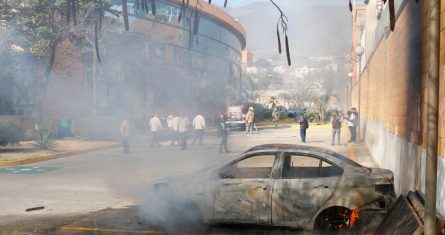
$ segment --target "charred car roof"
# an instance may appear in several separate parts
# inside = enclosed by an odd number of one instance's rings
[[[337,159],[345,162],[346,163],[356,167],[363,167],[363,166],[352,160],[334,151],[324,148],[319,147],[302,145],[290,144],[265,144],[261,145],[255,146],[251,148],[244,152],[245,153],[256,151],[267,150],[269,151],[272,150],[288,152],[297,152],[301,151],[317,153],[322,153],[327,154]]]

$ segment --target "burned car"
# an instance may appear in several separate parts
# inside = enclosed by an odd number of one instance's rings
[[[293,227],[311,231],[314,227],[332,230],[350,229],[355,226],[368,224],[368,218],[385,215],[395,196],[393,184],[393,173],[389,170],[365,167],[333,151],[316,147],[280,144],[259,145],[248,150],[232,161],[184,176],[167,178],[156,182],[153,187],[159,198],[168,201],[165,205],[172,207],[182,205],[178,208],[172,208],[169,218],[175,221],[195,217],[207,224],[222,223],[242,223]],[[180,195],[180,202],[174,200],[175,195]]]

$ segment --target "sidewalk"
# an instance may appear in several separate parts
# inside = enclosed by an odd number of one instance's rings
[[[0,147],[0,167],[34,163],[64,157],[75,155],[88,152],[97,151],[104,149],[121,146],[121,142],[109,141],[90,141],[74,139],[66,139],[62,140],[56,140],[56,147],[52,150],[37,150],[32,147],[33,141],[26,141],[22,142],[17,146],[10,146]]]

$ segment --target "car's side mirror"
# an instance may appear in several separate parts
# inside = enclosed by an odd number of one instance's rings
[[[234,178],[232,173],[232,169],[234,168],[231,167],[227,167],[223,169],[218,173],[218,177],[222,179],[229,179]]]

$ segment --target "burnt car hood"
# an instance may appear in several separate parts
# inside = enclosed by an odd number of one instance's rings
[[[207,185],[209,184],[211,178],[214,176],[216,169],[218,169],[219,165],[215,165],[210,167],[209,167],[196,171],[191,172],[184,174],[162,178],[158,180],[153,182],[154,187],[162,187],[166,189],[171,192],[180,193],[184,195],[189,195],[189,196],[201,193],[208,191]]]

